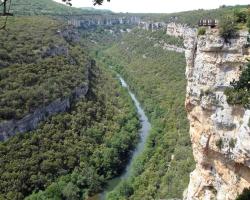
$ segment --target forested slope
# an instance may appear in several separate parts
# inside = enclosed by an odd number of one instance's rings
[[[34,112],[38,107],[42,107],[47,105],[55,99],[62,98],[69,96],[73,89],[88,82],[88,72],[89,58],[86,51],[85,52],[83,46],[79,41],[79,35],[73,30],[62,22],[45,17],[21,17],[19,18],[13,18],[8,21],[8,26],[7,31],[0,31],[0,120],[4,120],[19,119],[30,113]]]
[[[93,10],[89,10],[71,7],[56,2],[52,0],[12,0],[10,10],[14,15],[50,15],[57,16],[80,15],[85,14],[100,13],[103,11]]]
[[[132,176],[117,187],[115,191],[109,194],[109,199],[153,199],[176,198],[181,198],[184,190],[188,184],[190,171],[193,169],[194,165],[190,140],[188,130],[188,124],[184,107],[185,91],[185,59],[184,54],[177,53],[164,50],[160,47],[154,47],[155,40],[147,40],[144,31],[135,30],[127,35],[122,41],[116,44],[104,52],[99,54],[99,58],[108,65],[112,65],[122,74],[138,97],[150,119],[152,126],[152,130],[145,150],[134,165],[134,171]],[[168,40],[173,43],[174,39],[178,43],[178,39],[172,37]],[[152,34],[148,32],[148,37]]]

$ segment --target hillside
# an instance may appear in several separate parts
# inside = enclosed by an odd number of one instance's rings
[[[197,26],[198,21],[203,18],[208,18],[217,19],[219,20],[225,16],[231,15],[232,16],[235,10],[236,9],[240,9],[249,7],[249,5],[231,6],[223,6],[223,4],[220,8],[216,9],[207,10],[203,9],[175,13],[165,14],[147,14],[141,15],[143,19],[143,20],[148,21],[148,20],[155,21],[160,21],[168,23],[170,22],[174,22],[184,24],[186,24],[193,27],[193,26]]]
[[[20,119],[30,113],[34,112],[37,108],[45,106],[59,98],[64,98],[70,95],[75,88],[88,83],[88,72],[89,58],[79,42],[79,36],[76,32],[65,25],[65,23],[45,17],[19,17],[8,20],[8,32],[0,31],[0,43],[2,48],[0,50],[0,107],[0,121],[14,119]]]
[[[10,12],[14,14],[15,15],[41,15],[62,16],[78,15],[91,14],[98,14],[111,13],[110,11],[104,10],[90,9],[80,8],[76,8],[64,5],[60,3],[58,3],[52,0],[12,0]]]

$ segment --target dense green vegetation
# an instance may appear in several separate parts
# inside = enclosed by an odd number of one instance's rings
[[[189,181],[189,174],[194,166],[190,140],[188,132],[188,123],[184,107],[185,91],[185,59],[183,54],[168,51],[164,51],[161,47],[154,47],[155,40],[146,40],[144,31],[135,30],[127,35],[124,39],[107,50],[103,53],[99,52],[98,56],[100,60],[108,65],[112,65],[125,78],[143,106],[150,119],[152,126],[152,130],[150,135],[144,152],[137,160],[134,164],[132,175],[128,180],[122,182],[115,190],[109,194],[108,199],[143,199],[180,198]]]
[[[45,192],[40,192],[32,195],[29,199],[81,199],[91,195],[101,190],[106,180],[118,175],[126,164],[130,150],[134,148],[138,138],[137,131],[139,124],[134,106],[126,90],[120,87],[117,80],[105,71],[94,68],[91,74],[91,87],[87,97],[76,103],[70,112],[59,114],[50,118],[46,122],[41,124],[38,129],[32,132],[15,136],[5,142],[0,144],[0,161],[1,165],[0,174],[0,199],[8,199],[10,200],[21,199],[33,192],[46,189]]]
[[[13,18],[8,21],[8,31],[0,31],[0,116],[0,120],[18,119],[33,111],[37,108],[45,105],[58,98],[62,98],[69,95],[73,89],[87,82],[87,66],[89,65],[88,56],[79,41],[75,41],[78,35],[66,27],[64,23],[44,17],[20,17],[18,18]]]
[[[250,107],[250,61],[247,66],[244,68],[238,81],[235,81],[231,82],[231,88],[227,88],[225,91],[225,93],[227,97],[227,102],[230,104],[237,105],[241,105],[249,109]]]

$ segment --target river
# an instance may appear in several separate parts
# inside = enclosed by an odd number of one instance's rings
[[[105,189],[103,193],[99,194],[99,200],[105,200],[106,198],[106,194],[111,191],[124,179],[125,179],[130,176],[133,161],[134,161],[139,154],[141,154],[144,149],[146,142],[148,136],[151,128],[151,125],[145,113],[135,95],[132,93],[124,79],[119,75],[118,74],[118,79],[120,80],[122,87],[126,88],[136,107],[140,122],[141,126],[140,130],[139,131],[140,136],[140,140],[132,154],[131,158],[126,167],[123,173],[119,176],[115,178],[108,181],[107,187]]]

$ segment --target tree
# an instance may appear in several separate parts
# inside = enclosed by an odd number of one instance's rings
[[[75,200],[79,199],[80,194],[79,196],[80,189],[77,186],[70,182],[69,182],[63,190],[62,192],[64,197],[65,197],[66,200]]]
[[[235,81],[235,80],[231,82],[231,86],[233,86],[233,88],[227,88],[225,91],[226,97],[227,95],[227,100],[229,104],[237,104],[242,105],[247,108],[250,108],[250,100],[249,102],[250,94],[250,72],[250,61],[247,66],[242,72],[238,81]]]
[[[102,5],[104,1],[105,0],[93,0],[93,4],[96,5]],[[72,5],[71,1],[73,0],[61,0],[64,2],[68,5],[72,6]],[[109,2],[110,2],[110,0],[106,0]]]
[[[228,16],[229,17],[226,17],[220,21],[219,28],[220,26],[219,32],[220,30],[220,36],[224,38],[226,42],[229,42],[229,39],[234,38],[237,36],[237,29],[236,25],[234,21],[234,19],[233,19]]]
[[[235,19],[235,21],[238,23],[246,23],[247,19],[247,14],[245,10],[241,10],[237,9],[237,11],[236,9],[234,13]]]
[[[250,189],[248,188],[244,188],[243,192],[241,192],[243,193],[239,195],[236,199],[237,200],[249,200],[250,196]]]

